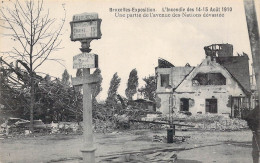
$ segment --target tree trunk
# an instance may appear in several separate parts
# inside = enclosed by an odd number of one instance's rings
[[[34,117],[34,108],[35,98],[34,100],[35,90],[34,77],[35,76],[31,75],[31,79],[30,86],[31,84],[30,97],[30,125],[29,129],[32,134],[34,133],[34,127],[33,123]]]

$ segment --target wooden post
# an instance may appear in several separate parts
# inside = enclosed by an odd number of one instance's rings
[[[72,85],[76,86],[78,85],[82,85],[83,89],[83,137],[84,141],[83,148],[81,151],[83,156],[83,162],[86,163],[94,163],[95,161],[95,153],[96,147],[95,149],[93,140],[92,119],[92,99],[91,84],[97,83],[100,79],[100,77],[99,76],[95,76],[92,74],[90,74],[90,68],[85,68],[84,66],[90,67],[94,66],[92,65],[97,61],[91,59],[95,56],[91,54],[86,52],[92,51],[89,48],[89,42],[87,46],[86,45],[86,41],[82,41],[82,48],[79,49],[83,52],[81,54],[74,56],[76,58],[73,63],[77,69],[77,66],[83,69],[83,75],[82,77],[78,77],[72,78]],[[78,65],[78,63],[77,59],[79,59],[84,62],[83,67],[80,67],[83,65]],[[88,63],[88,62],[92,62],[93,63]]]
[[[76,69],[83,68],[83,77],[78,77],[72,78],[72,85],[83,85],[83,130],[84,142],[83,149],[81,150],[83,157],[83,163],[95,163],[95,149],[93,140],[92,119],[92,101],[91,84],[96,83],[100,80],[98,76],[90,75],[90,68],[98,68],[98,55],[89,53],[91,51],[90,46],[90,42],[94,39],[100,39],[102,34],[101,35],[100,27],[101,23],[101,19],[98,19],[98,13],[83,13],[79,14],[73,16],[73,20],[74,21],[70,22],[71,26],[71,41],[81,41],[81,47],[80,49],[82,53],[77,55],[73,57],[73,68]]]
[[[82,150],[81,150],[83,157],[83,159],[84,163],[94,163],[95,161],[95,150],[96,150],[94,146],[93,139],[92,120],[92,105],[91,88],[90,84],[86,83],[87,84],[83,84],[83,122],[84,140],[84,145]],[[83,68],[83,77],[86,77],[90,75],[90,69],[88,68]]]
[[[172,129],[171,127],[167,129],[167,143],[173,143],[173,127]]]

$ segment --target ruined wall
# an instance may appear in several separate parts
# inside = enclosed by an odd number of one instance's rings
[[[196,114],[198,112],[206,113],[206,99],[212,99],[212,97],[215,99],[217,99],[217,102],[218,114],[229,113],[229,114],[231,113],[231,109],[229,105],[228,107],[228,97],[230,96],[230,92],[229,92],[225,90],[220,91],[217,93],[214,91],[212,91],[213,87],[207,87],[209,88],[204,90],[202,89],[198,91],[195,91],[195,93],[174,93],[176,96],[176,102],[177,108],[180,108],[180,99],[183,98],[189,98],[194,100],[194,105],[189,108],[189,110],[192,114]],[[221,89],[220,87],[219,89]]]
[[[206,46],[204,47],[205,53],[207,56],[216,57],[224,57],[233,56],[233,45],[229,44],[211,44],[213,45]]]
[[[160,105],[159,109],[157,106],[156,111],[159,111],[163,113],[164,114],[168,114],[169,112],[169,100],[170,94],[165,92],[167,91],[166,88],[161,86],[161,74],[169,74],[169,85],[172,85],[172,79],[171,72],[171,68],[158,68],[156,69],[157,81],[157,87],[156,91],[157,95],[160,99]]]
[[[170,94],[161,93],[156,95],[161,99],[161,104],[160,108],[156,108],[156,111],[162,112],[162,114],[168,114],[169,112],[169,100]]]
[[[157,87],[156,91],[157,95],[161,100],[160,102],[161,104],[160,108],[156,108],[156,110],[161,112],[164,114],[168,114],[169,112],[169,103],[170,91],[171,93],[173,89],[178,86],[185,77],[186,75],[190,73],[190,71],[195,67],[173,67],[171,68],[158,68],[156,69],[157,79]],[[167,88],[161,86],[161,74],[169,74],[169,85],[173,88],[169,90],[165,89]],[[168,91],[168,94],[167,92]]]
[[[187,76],[179,86],[173,93],[176,97],[176,107],[179,112],[181,103],[180,100],[182,98],[187,98],[193,100],[193,105],[190,106],[189,111],[193,114],[200,112],[205,113],[206,109],[206,99],[213,99],[211,98],[217,99],[218,114],[227,113],[231,114],[231,108],[228,104],[229,96],[245,96],[245,95],[241,88],[238,84],[232,77],[226,69],[219,64],[209,58],[207,58]],[[226,85],[192,85],[192,79],[199,73],[221,73],[226,79]],[[157,91],[158,95],[161,99],[161,107],[156,109],[161,112],[166,115],[169,111],[169,94],[163,94],[163,88],[159,89],[161,92]],[[166,71],[169,72],[169,70]]]
[[[162,87],[161,84],[161,74],[169,74],[169,84],[172,88],[176,88],[182,81],[186,76],[187,75],[191,72],[194,67],[174,67],[170,68],[158,68],[156,69],[157,79],[157,88],[156,92],[166,92],[165,87]]]
[[[157,80],[157,88],[156,92],[164,92],[166,91],[165,87],[161,87],[161,74],[167,74],[171,75],[169,77],[169,84],[172,85],[172,79],[171,72],[171,68],[158,68],[157,70],[156,68]]]
[[[206,101],[204,100],[213,98],[217,99],[217,103],[218,111],[219,114],[226,113],[231,113],[231,108],[227,105],[228,103],[228,98],[230,95],[235,96],[245,96],[244,92],[242,90],[237,83],[228,72],[228,71],[223,68],[222,66],[215,62],[210,60],[210,58],[206,58],[201,65],[196,68],[182,83],[175,91],[174,95],[175,94],[177,98],[177,103],[181,102],[180,101],[180,98],[189,98],[194,99],[195,103],[193,107],[189,110],[194,114],[200,111],[200,112],[205,113]],[[221,73],[226,79],[226,85],[202,85],[196,86],[192,85],[192,79],[199,73]]]

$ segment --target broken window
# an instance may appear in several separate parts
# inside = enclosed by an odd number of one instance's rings
[[[206,99],[206,113],[217,113],[218,112],[217,107],[217,99]]]
[[[226,85],[226,78],[220,73],[199,73],[193,78],[192,83],[193,86],[204,85]]]
[[[189,99],[187,98],[181,98],[180,101],[180,111],[189,111]]]
[[[161,79],[161,87],[165,87],[169,86],[169,74],[162,74],[160,75]]]

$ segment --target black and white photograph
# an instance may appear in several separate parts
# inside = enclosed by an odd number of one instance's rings
[[[0,163],[142,163],[258,163],[260,148],[260,109],[259,105],[260,95],[260,41],[259,37],[260,19],[260,0],[88,0],[0,0]]]

